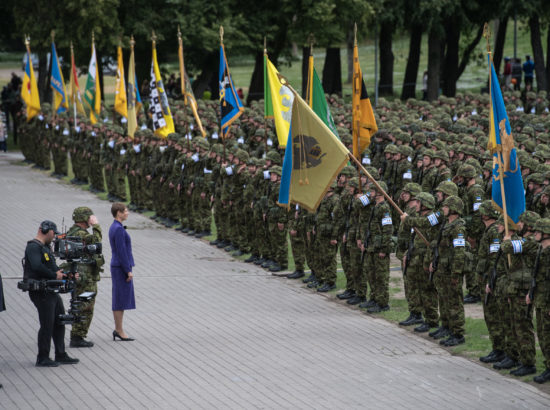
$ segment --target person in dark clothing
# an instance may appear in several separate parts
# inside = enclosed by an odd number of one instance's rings
[[[526,60],[524,64],[523,63],[523,68],[525,83],[526,87],[529,83],[532,87],[534,76],[534,68],[535,66],[529,55],[526,55]]]
[[[522,68],[521,59],[519,58],[513,58],[511,64],[512,82],[514,86],[514,90],[520,90],[521,83],[522,77]]]
[[[38,336],[38,353],[36,367],[56,367],[60,364],[77,364],[79,360],[69,357],[65,351],[64,337],[65,333],[65,326],[59,322],[59,316],[65,313],[62,300],[58,293],[39,290],[40,291],[29,291],[30,298],[38,310],[40,325]],[[47,220],[41,223],[35,239],[27,242],[24,260],[24,280],[60,280],[66,277],[57,265],[50,245],[58,231],[55,223]],[[49,355],[52,338],[55,346],[55,361],[50,359]]]

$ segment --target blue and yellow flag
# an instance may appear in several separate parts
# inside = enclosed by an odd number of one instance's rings
[[[349,160],[349,151],[328,127],[300,96],[294,93],[291,125],[285,152],[278,204],[282,206],[288,206],[292,203],[299,204],[310,212],[314,212],[331,184]]]
[[[492,62],[489,56],[491,102],[489,139],[487,147],[493,155],[493,167],[492,198],[493,202],[503,214],[505,208],[509,223],[514,225],[519,221],[519,217],[525,210],[525,197],[523,181],[520,167],[510,125],[497,76]]]
[[[27,42],[30,40],[26,40],[27,56],[27,61],[25,67],[25,72],[21,89],[21,97],[26,105],[26,117],[28,122],[39,113],[41,108],[40,103],[36,80],[34,73],[29,43]]]
[[[271,112],[266,112],[266,116],[273,116],[278,142],[280,147],[285,147],[287,142],[292,115],[292,110],[295,93],[287,85],[287,81],[277,70],[270,60],[266,57],[266,72],[268,87],[271,97]]]
[[[230,125],[241,115],[244,110],[243,105],[235,90],[234,84],[229,73],[228,67],[223,44],[220,44],[220,51],[219,76],[219,90],[221,110],[221,118],[222,138],[225,138]]]
[[[52,40],[51,69],[51,78],[50,82],[53,93],[53,101],[54,111],[58,113],[64,112],[68,110],[68,102],[66,89],[62,72],[59,63],[56,51],[55,43]]]

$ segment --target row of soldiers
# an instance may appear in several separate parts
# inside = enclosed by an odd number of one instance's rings
[[[76,125],[66,114],[52,116],[44,106],[44,114],[26,124],[21,148],[26,158],[45,168],[50,166],[50,154],[54,164],[54,174],[66,175],[69,154],[76,183],[89,182],[92,190],[102,191],[106,186],[111,200],[129,200],[131,208],[143,211],[153,210],[158,221],[198,237],[210,235],[212,217],[218,235],[211,243],[236,255],[250,254],[248,260],[275,272],[288,269],[288,237],[296,268],[289,278],[302,278],[307,264],[312,273],[305,281],[309,287],[325,292],[335,289],[338,258],[346,275],[346,289],[337,297],[376,313],[389,309],[389,255],[394,252],[403,263],[406,293],[410,314],[401,324],[416,325],[417,332],[429,332],[449,346],[464,343],[462,276],[466,278],[467,294],[464,302],[475,303],[484,297],[485,287],[477,268],[483,259],[481,239],[485,230],[482,212],[484,200],[491,198],[492,158],[485,150],[488,121],[483,115],[486,108],[480,96],[476,113],[461,111],[460,118],[453,120],[457,110],[440,101],[431,106],[412,100],[404,104],[380,102],[377,118],[380,128],[361,160],[379,187],[351,166],[345,167],[326,193],[315,214],[296,206],[288,209],[277,205],[283,151],[279,149],[271,124],[266,125],[261,113],[261,104],[254,104],[243,113],[230,139],[219,140],[215,105],[200,101],[199,113],[205,120],[206,138],[201,135],[189,112],[182,107],[174,110],[177,132],[164,139],[155,138],[143,116],[143,126],[132,139],[124,137],[122,128],[109,122],[92,125],[80,117]],[[542,216],[548,217],[550,150],[547,146],[550,124],[547,116],[515,112],[511,116],[524,176],[528,209],[535,210]],[[332,95],[329,99],[341,140],[351,148],[349,105]],[[381,192],[380,187],[407,213],[402,218]],[[438,226],[457,226],[456,230],[439,232]],[[441,256],[452,249],[458,257]],[[442,206],[450,198],[447,212]]]

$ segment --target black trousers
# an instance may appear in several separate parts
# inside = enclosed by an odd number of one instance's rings
[[[31,300],[37,308],[39,316],[40,326],[38,334],[38,360],[49,357],[52,338],[54,342],[56,356],[65,353],[65,346],[64,342],[65,330],[65,326],[59,323],[58,316],[65,313],[64,306],[61,298],[58,293],[42,292],[30,292],[29,295]]]

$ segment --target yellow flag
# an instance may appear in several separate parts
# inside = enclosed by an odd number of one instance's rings
[[[101,110],[101,91],[99,79],[99,71],[96,56],[94,41],[92,36],[92,54],[88,69],[88,74],[84,94],[84,99],[90,110],[90,120],[94,125],[96,122]]]
[[[114,105],[115,111],[125,118],[128,116],[127,107],[126,89],[124,75],[123,57],[122,50],[121,46],[117,46],[117,71],[116,78],[115,97],[115,101]]]
[[[352,132],[353,144],[353,155],[358,158],[363,151],[369,146],[372,135],[377,132],[378,129],[371,104],[362,75],[362,73],[359,62],[357,42],[355,41],[353,57],[353,78],[352,101],[352,114],[353,118],[352,122],[353,134]]]
[[[26,105],[26,116],[28,121],[38,114],[41,108],[40,103],[36,80],[33,69],[30,47],[27,39],[26,43],[27,51],[27,62],[25,68],[25,72],[21,89],[21,97]]]
[[[152,117],[153,129],[156,135],[165,138],[170,134],[175,132],[174,124],[169,105],[167,96],[164,87],[158,66],[155,42],[153,42],[151,71],[150,92],[150,112]]]
[[[282,76],[279,73],[269,59],[267,59],[267,74],[271,96],[273,110],[273,114],[278,141],[280,147],[285,147],[287,142],[292,114],[292,109],[294,98],[294,94],[287,85],[286,79]]]
[[[136,104],[137,100],[136,95],[135,72],[134,49],[134,41],[132,36],[131,43],[131,49],[130,58],[128,66],[128,85],[127,112],[127,116],[128,136],[133,138],[135,131],[137,128],[137,115]]]

